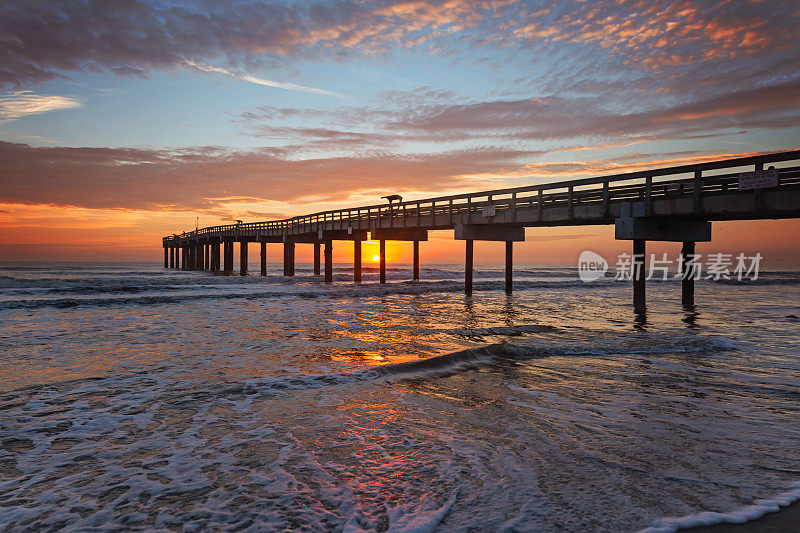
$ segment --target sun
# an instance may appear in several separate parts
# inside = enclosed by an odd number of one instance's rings
[[[380,256],[376,254],[372,256],[372,260],[375,262],[378,262],[380,260]]]

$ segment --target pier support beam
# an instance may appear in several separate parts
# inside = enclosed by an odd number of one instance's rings
[[[505,291],[510,293],[512,289],[513,249],[513,241],[525,241],[525,230],[523,226],[511,225],[471,224],[457,224],[455,227],[454,236],[456,240],[466,240],[466,248],[465,294],[472,294],[473,264],[473,256],[474,240],[493,241],[502,241],[506,242],[505,253]]]
[[[321,261],[320,257],[321,253],[321,242],[313,242],[314,266],[314,275],[318,277],[321,273]]]
[[[690,218],[644,216],[647,211],[645,202],[627,202],[620,205],[620,217],[615,220],[615,238],[619,240],[633,240],[632,278],[634,291],[633,300],[634,308],[637,313],[645,310],[646,305],[645,290],[646,268],[645,241],[659,241],[682,242],[681,260],[681,270],[683,275],[690,255],[693,259],[696,242],[706,242],[711,240],[711,222]],[[682,302],[685,307],[694,305],[694,271],[682,276]]]
[[[465,252],[466,250],[465,259],[465,295],[471,295],[473,291],[473,247],[474,241],[471,239],[467,239],[465,243]]]
[[[386,284],[386,259],[385,255],[386,247],[386,241],[382,239],[379,242],[379,274],[380,278],[379,280],[381,284]]]
[[[496,241],[525,241],[525,231],[523,226],[496,225],[488,224],[458,224],[455,226],[454,237],[457,240],[473,240]]]
[[[636,312],[643,312],[646,307],[646,295],[645,290],[646,270],[645,265],[646,241],[642,239],[635,239],[633,242],[632,274],[633,282],[633,304]]]
[[[210,251],[211,247],[210,243],[207,243],[203,245],[205,261],[204,260],[205,266],[205,270],[211,270],[211,262]]]
[[[420,278],[419,271],[419,240],[413,240],[413,280],[418,282]]]
[[[381,272],[381,283],[386,283],[385,268],[385,241],[411,241],[413,244],[413,280],[419,281],[419,241],[428,241],[428,231],[423,229],[411,228],[376,228],[370,231],[372,240],[378,240],[381,246],[380,256]]]
[[[694,281],[696,270],[694,263],[695,253],[695,241],[684,241],[682,246],[681,257],[682,298],[682,303],[683,307],[689,309],[694,307]]]
[[[178,254],[178,259],[177,263],[178,263],[180,269],[185,270],[186,266],[186,250],[185,245],[183,245],[176,249],[176,251]]]
[[[168,247],[166,246],[164,246],[164,268],[168,268],[169,262],[169,256]]]
[[[333,240],[326,240],[324,250],[325,274],[325,283],[332,283],[333,279],[332,254],[333,250]]]
[[[290,277],[295,275],[295,243],[289,239],[284,242],[284,276],[290,276]]]
[[[506,241],[505,246],[505,292],[510,294],[513,290],[513,241]]]
[[[262,238],[260,242],[260,276],[267,276],[266,258],[267,260],[267,244],[266,240]]]
[[[248,271],[248,243],[245,239],[240,242],[240,276],[246,276]]]
[[[198,242],[197,247],[197,270],[205,270],[206,266],[205,257],[205,245]]]
[[[175,247],[170,245],[169,250],[169,268],[175,268]]]
[[[361,241],[357,240],[354,243],[354,282],[359,284],[362,280],[362,250]]]
[[[376,228],[370,231],[372,240],[406,241],[428,241],[428,231],[423,229],[401,228]]]

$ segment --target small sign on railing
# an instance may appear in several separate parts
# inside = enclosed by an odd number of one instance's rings
[[[776,187],[779,185],[778,178],[778,173],[777,169],[772,168],[767,170],[760,170],[752,172],[739,173],[738,190],[749,190],[765,188]]]
[[[494,205],[486,205],[488,206],[483,206],[482,211],[482,216],[485,217],[492,217],[496,215],[496,206]]]

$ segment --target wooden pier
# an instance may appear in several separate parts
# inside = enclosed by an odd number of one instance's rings
[[[260,244],[260,274],[266,275],[267,244],[283,244],[283,276],[295,275],[295,245],[311,243],[314,247],[314,274],[320,276],[320,252],[324,248],[324,282],[332,283],[332,253],[334,241],[354,241],[353,281],[361,282],[361,243],[370,236],[380,244],[380,283],[386,283],[385,241],[405,241],[413,243],[413,279],[419,280],[419,243],[428,239],[428,230],[454,230],[454,238],[465,241],[465,293],[472,293],[474,240],[505,241],[505,291],[512,291],[513,243],[525,241],[525,227],[599,225],[615,225],[615,238],[631,241],[634,260],[633,291],[634,306],[642,310],[645,305],[645,276],[644,259],[647,241],[673,241],[682,243],[682,264],[693,256],[696,242],[710,241],[712,221],[800,218],[800,150],[568,181],[327,211],[280,220],[209,227],[163,238],[164,267],[233,273],[234,243],[239,242],[241,275],[248,274],[248,243]],[[694,281],[690,278],[682,281],[682,301],[686,307],[694,306]]]

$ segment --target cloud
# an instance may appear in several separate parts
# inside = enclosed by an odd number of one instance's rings
[[[345,201],[354,194],[373,195],[389,186],[394,190],[433,193],[448,189],[486,187],[487,181],[477,175],[506,175],[524,168],[518,159],[536,157],[540,152],[488,148],[402,155],[377,151],[359,155],[301,159],[272,149],[243,152],[231,152],[212,147],[172,151],[125,148],[88,148],[32,147],[25,144],[0,142],[0,159],[7,162],[0,170],[0,203],[68,205],[96,209],[106,208],[147,209],[158,211],[201,210],[230,210],[231,205],[243,205],[242,198],[258,198],[265,202],[297,204],[326,201]]]
[[[347,98],[347,96],[331,91],[284,82],[277,82],[256,77],[242,73],[238,73],[221,67],[215,67],[188,61],[187,65],[202,71],[212,73],[220,73],[251,83],[288,90],[304,92],[340,98]]]
[[[470,149],[403,155],[380,152],[349,156],[302,159],[268,150],[240,152],[208,148],[184,149],[176,151],[139,149],[35,147],[23,144],[0,142],[0,159],[7,162],[0,170],[0,204],[63,206],[93,210],[115,209],[172,213],[191,211],[229,220],[238,217],[281,218],[290,210],[294,214],[330,208],[319,205],[344,207],[377,200],[388,188],[411,199],[461,191],[488,190],[513,183],[530,184],[539,178],[561,178],[622,172],[748,155],[753,153],[697,152],[677,152],[670,154],[634,153],[603,160],[538,161],[546,152],[495,148]]]
[[[749,89],[678,104],[663,105],[641,111],[615,112],[609,110],[609,101],[602,97],[566,97],[556,96],[515,100],[488,101],[454,106],[445,106],[433,113],[414,117],[388,124],[387,128],[413,132],[445,134],[450,131],[453,136],[461,136],[465,132],[488,132],[511,139],[549,140],[583,137],[618,138],[637,135],[664,138],[681,138],[691,134],[720,132],[729,129],[783,128],[796,125],[800,115],[800,79],[789,82]]]
[[[800,14],[792,0],[772,0],[767,8],[761,3],[744,0],[657,0],[633,3],[603,0],[590,1],[570,0],[542,7],[541,2],[526,1],[406,0],[344,0],[337,2],[278,3],[254,0],[228,2],[188,1],[177,3],[139,1],[119,2],[61,2],[6,0],[0,8],[0,83],[22,86],[80,71],[111,71],[121,75],[142,76],[153,70],[179,70],[192,63],[237,72],[244,66],[280,66],[298,60],[342,61],[354,56],[374,57],[404,48],[475,62],[476,50],[489,62],[513,63],[549,76],[538,83],[568,83],[575,78],[555,75],[568,64],[573,75],[585,69],[596,79],[627,71],[656,71],[666,85],[697,63],[726,71],[749,62],[770,64],[789,61],[782,72],[772,70],[774,77],[792,70],[798,59],[795,31]],[[247,81],[276,83],[253,77]],[[545,64],[545,69],[530,68]]]
[[[286,58],[340,58],[347,55],[370,54],[395,47],[398,39],[423,30],[459,22],[461,26],[478,23],[487,6],[473,7],[467,2],[360,2],[352,0],[333,3],[320,2],[286,5],[262,1],[210,2],[199,0],[171,4],[133,0],[129,2],[62,2],[7,0],[0,8],[0,83],[19,85],[50,80],[69,72],[110,70],[121,75],[142,75],[148,71],[184,68],[190,62],[206,64],[222,60],[229,66],[246,64],[278,65]]]
[[[650,103],[621,102],[618,96],[611,94],[561,96],[555,95],[520,99],[452,102],[433,96],[426,97],[424,87],[392,98],[378,98],[362,106],[346,106],[325,110],[263,107],[235,118],[246,126],[246,134],[278,141],[298,142],[283,148],[296,152],[333,150],[406,149],[410,146],[423,143],[462,143],[475,146],[531,144],[539,149],[547,142],[550,149],[566,149],[553,144],[566,142],[584,146],[587,140],[604,145],[656,140],[701,138],[762,129],[779,129],[793,127],[800,123],[800,79],[697,97],[662,98]],[[300,121],[302,126],[290,125]]]
[[[30,115],[45,113],[50,111],[68,109],[78,108],[82,106],[81,102],[71,97],[48,95],[38,95],[29,90],[22,90],[9,93],[4,95],[0,95],[0,119],[15,119]]]

